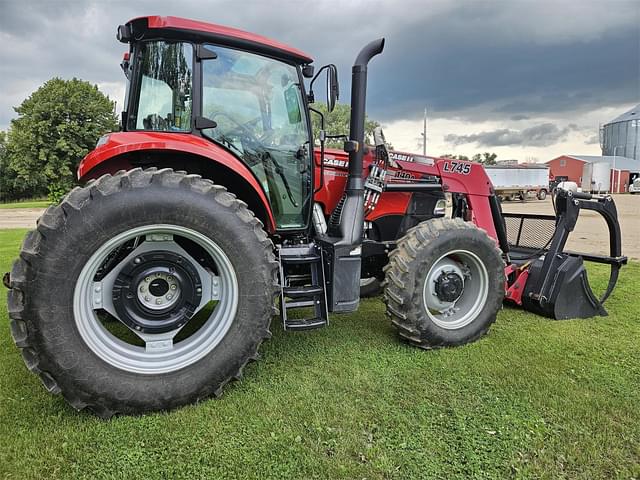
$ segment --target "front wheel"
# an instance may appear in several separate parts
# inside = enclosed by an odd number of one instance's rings
[[[545,189],[540,189],[537,195],[537,198],[540,200],[545,200],[547,196],[547,192]]]
[[[474,341],[487,332],[501,306],[504,295],[504,262],[495,242],[483,231],[471,224],[458,219],[433,219],[421,223],[412,229],[399,241],[396,249],[391,253],[389,264],[385,267],[386,283],[384,295],[388,314],[402,339],[422,348],[431,348],[460,345]]]
[[[166,169],[133,170],[103,177],[87,187],[75,189],[57,206],[50,207],[38,222],[37,229],[27,235],[20,255],[11,272],[9,300],[12,334],[29,370],[38,374],[49,391],[62,394],[76,409],[89,408],[102,417],[168,409],[221,393],[224,384],[240,376],[247,361],[256,358],[259,345],[268,336],[278,278],[273,246],[258,221],[242,202],[223,188],[207,180]]]
[[[382,282],[378,278],[374,277],[370,277],[366,278],[360,278],[360,297],[365,298],[376,297],[382,293]]]

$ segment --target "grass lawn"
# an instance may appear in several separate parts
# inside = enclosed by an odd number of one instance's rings
[[[40,208],[44,209],[51,205],[51,202],[45,199],[43,200],[33,200],[23,201],[4,203],[0,203],[0,209],[30,208]]]
[[[274,338],[262,348],[262,360],[247,369],[244,381],[231,385],[220,400],[210,400],[169,413],[101,420],[85,413],[76,413],[59,397],[48,395],[38,379],[26,369],[10,337],[5,302],[0,305],[0,478],[205,478],[209,479],[288,478],[404,479],[409,478],[640,478],[640,331],[638,291],[640,264],[625,266],[617,289],[607,305],[610,317],[557,322],[505,307],[487,338],[462,348],[425,352],[403,345],[397,340],[378,299],[364,301],[358,313],[333,317],[329,328],[307,333],[285,333],[274,319]],[[17,252],[24,230],[0,230],[0,272],[6,271]],[[593,268],[591,274],[595,290],[604,288],[606,269]]]

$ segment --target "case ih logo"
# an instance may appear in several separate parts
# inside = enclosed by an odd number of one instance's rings
[[[389,152],[389,157],[390,159],[398,161],[413,162],[415,161],[413,156],[411,155],[394,152]]]
[[[324,165],[327,166],[337,167],[342,168],[347,168],[348,166],[348,161],[329,157],[325,157],[324,161]]]

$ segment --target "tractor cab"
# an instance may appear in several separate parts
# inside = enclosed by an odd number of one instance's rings
[[[313,145],[303,78],[304,73],[309,74],[311,58],[301,52],[271,40],[234,29],[171,17],[144,17],[132,21],[118,28],[118,39],[131,45],[122,66],[127,77],[126,106],[122,116],[122,129],[129,132],[168,132],[200,136],[237,157],[249,168],[264,190],[279,229],[299,229],[308,226],[312,191],[312,165]]]

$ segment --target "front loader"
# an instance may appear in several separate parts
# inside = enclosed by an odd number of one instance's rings
[[[486,334],[505,298],[527,309],[554,318],[579,318],[606,314],[602,303],[614,288],[620,266],[627,260],[620,252],[620,233],[613,199],[561,191],[556,195],[557,217],[504,216],[488,176],[480,164],[387,151],[382,131],[376,132],[374,146],[366,146],[364,128],[368,63],[385,48],[383,38],[363,47],[352,68],[350,129],[342,151],[324,149],[325,138],[342,136],[322,129],[317,150],[311,132],[313,85],[326,70],[328,110],[333,109],[339,91],[335,66],[323,66],[315,76],[311,56],[274,40],[227,27],[173,17],[146,16],[119,26],[116,38],[129,47],[121,64],[128,83],[120,131],[105,135],[79,165],[78,177],[84,186],[73,189],[58,205],[49,207],[26,238],[10,273],[5,276],[12,336],[29,370],[37,374],[50,392],[59,393],[76,409],[88,408],[102,417],[169,409],[222,393],[227,382],[240,378],[247,362],[258,358],[258,347],[269,336],[272,317],[278,313],[285,332],[326,327],[330,314],[356,311],[363,281],[383,282],[387,314],[403,340],[425,349],[466,344]],[[611,255],[595,256],[563,251],[581,208],[602,213],[610,229]],[[603,298],[597,299],[589,287],[583,259],[611,264],[612,277]],[[452,215],[445,215],[445,194],[452,199]]]

